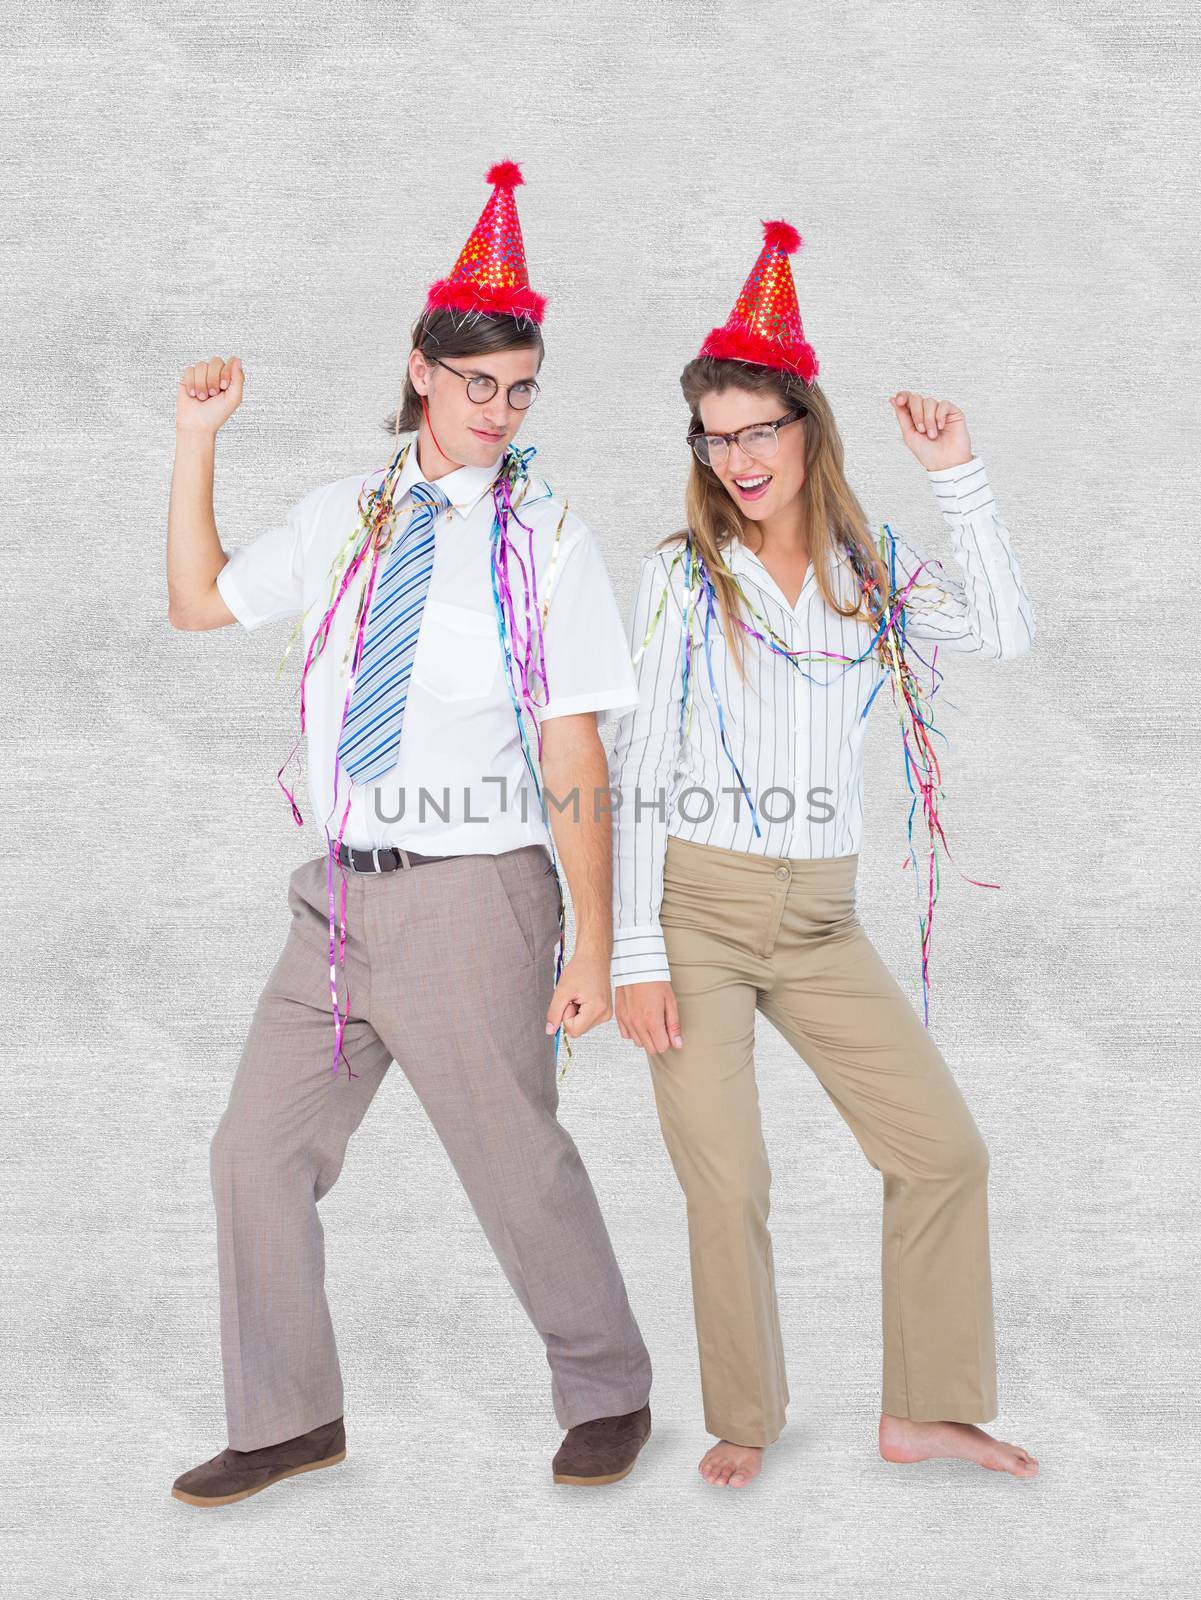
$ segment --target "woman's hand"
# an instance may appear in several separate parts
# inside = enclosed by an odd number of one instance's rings
[[[616,990],[616,1017],[621,1034],[651,1054],[665,1054],[670,1047],[683,1048],[677,1001],[670,983],[665,981],[652,981],[618,986]]]
[[[962,464],[972,459],[973,454],[963,413],[952,402],[926,397],[912,391],[898,391],[891,399],[904,442],[925,469],[935,471]]]

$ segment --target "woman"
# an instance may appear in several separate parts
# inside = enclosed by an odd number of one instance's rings
[[[641,703],[620,722],[610,767],[616,807],[614,980],[619,1031],[647,1051],[663,1137],[687,1201],[692,1281],[706,1427],[719,1438],[699,1464],[711,1484],[746,1486],[782,1428],[788,1396],[767,1224],[770,1180],[753,1069],[754,1011],[762,1011],[814,1071],[883,1181],[883,1382],[879,1450],[891,1462],[953,1455],[1022,1477],[1037,1473],[1035,1458],[978,1427],[997,1414],[987,1208],[988,1151],[947,1064],[855,916],[864,714],[886,677],[909,724],[904,747],[935,847],[938,780],[928,705],[915,694],[913,664],[933,644],[998,659],[1020,653],[1033,641],[1034,614],[963,414],[948,402],[901,390],[891,400],[903,440],[932,480],[964,576],[928,562],[887,526],[877,549],[842,470],[842,444],[801,325],[788,257],[802,241],[787,223],[774,221],[727,324],[712,331],[680,379],[691,412],[688,526],[645,558],[631,625]],[[932,870],[922,927],[923,977],[936,878]]]

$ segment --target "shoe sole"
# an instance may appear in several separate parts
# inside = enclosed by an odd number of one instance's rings
[[[202,1507],[217,1506],[244,1500],[286,1478],[333,1465],[345,1459],[347,1453],[345,1449],[338,1453],[322,1460],[287,1468],[259,1485],[229,1495],[209,1497],[198,1496],[173,1486],[171,1493],[174,1497],[189,1504]]]
[[[625,1468],[618,1472],[610,1474],[588,1477],[557,1473],[552,1473],[552,1482],[575,1485],[598,1486],[610,1484],[621,1480],[630,1473],[637,1460],[637,1452],[635,1456]],[[639,1445],[639,1453],[650,1435],[650,1430]]]

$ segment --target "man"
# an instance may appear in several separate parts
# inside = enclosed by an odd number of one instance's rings
[[[258,1005],[212,1150],[228,1448],[176,1479],[172,1494],[192,1505],[220,1505],[345,1457],[343,1389],[326,1295],[318,1203],[339,1175],[348,1142],[395,1058],[431,1117],[513,1290],[545,1343],[556,1417],[567,1432],[551,1464],[555,1482],[601,1484],[626,1476],[650,1430],[650,1364],[591,1184],[573,1140],[557,1119],[556,1029],[575,1038],[611,1016],[611,853],[607,811],[590,801],[609,781],[596,721],[628,711],[638,700],[628,646],[602,557],[588,529],[510,447],[539,386],[543,298],[530,289],[512,192],[521,174],[509,161],[489,169],[494,191],[449,277],[434,284],[415,327],[397,430],[417,428],[388,471],[354,475],[310,492],[278,526],[226,558],[211,512],[215,434],[243,397],[241,360],[198,362],[181,380],[168,536],[170,622],[183,630],[302,617],[306,657],[301,699],[312,798],[328,847],[290,877],[291,931]],[[554,981],[563,905],[546,819],[516,707],[534,712],[554,840],[565,866],[578,921],[575,952]]]

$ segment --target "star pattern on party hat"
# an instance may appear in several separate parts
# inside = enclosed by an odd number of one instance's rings
[[[503,160],[489,167],[485,179],[495,187],[449,274],[430,285],[425,309],[443,308],[524,317],[541,324],[547,299],[530,288],[522,235],[513,190],[524,181],[518,164]]]
[[[725,360],[731,359],[781,369],[812,383],[819,370],[816,354],[804,335],[789,258],[804,242],[795,228],[783,220],[763,221],[764,243],[725,325],[711,330],[700,349],[699,356]]]

